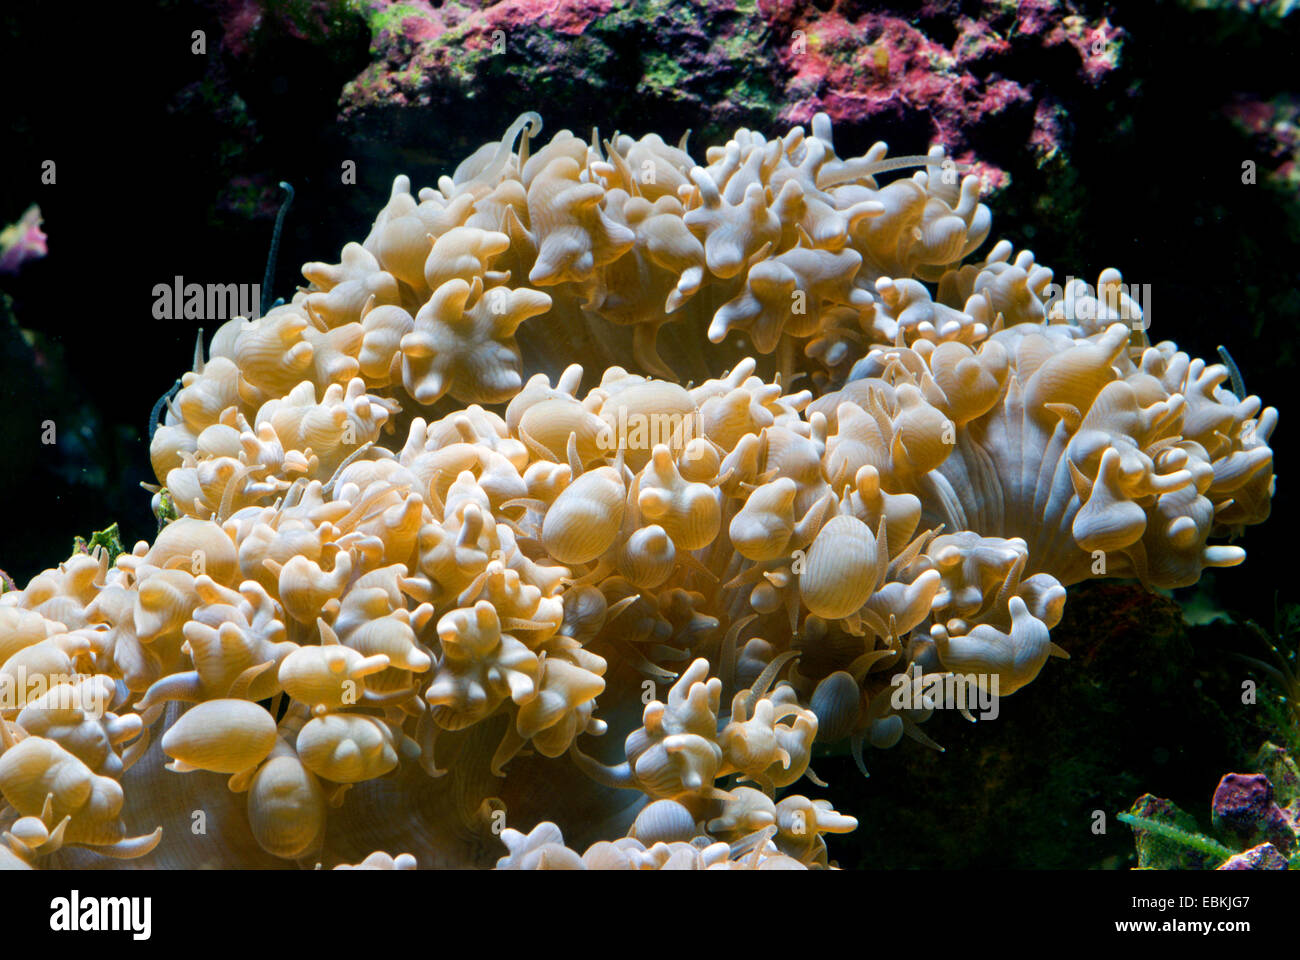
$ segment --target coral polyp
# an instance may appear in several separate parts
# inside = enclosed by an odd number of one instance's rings
[[[6,803],[0,858],[19,865],[274,865],[798,868],[831,864],[826,837],[856,828],[854,816],[796,791],[815,791],[814,745],[846,741],[856,757],[923,733],[943,681],[982,695],[1011,695],[1067,652],[1051,641],[1071,585],[1092,577],[1134,577],[1153,588],[1194,584],[1205,568],[1241,564],[1245,551],[1219,541],[1269,516],[1275,410],[1225,389],[1229,371],[1149,339],[1141,306],[1116,269],[1052,295],[1052,271],[1003,240],[979,256],[992,224],[976,176],[963,176],[941,149],[892,161],[881,143],[859,157],[839,157],[826,116],[775,139],[744,129],[697,161],[655,135],[582,139],[564,130],[534,150],[541,118],[528,113],[431,188],[398,177],[367,238],[344,247],[338,262],[306,264],[307,286],[259,318],[227,321],[184,379],[151,443],[161,533],[113,559],[98,546],[0,597],[0,682],[5,683],[0,789]]]

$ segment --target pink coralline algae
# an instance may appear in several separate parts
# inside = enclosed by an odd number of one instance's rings
[[[838,4],[825,13],[804,3],[767,3],[771,25],[789,40],[780,56],[789,74],[781,120],[801,123],[821,111],[838,121],[863,122],[883,115],[904,119],[910,114],[921,114],[929,119],[931,141],[942,145],[961,162],[973,159],[967,147],[969,131],[1002,115],[1014,104],[1034,104],[1034,117],[1030,145],[1039,159],[1048,159],[1059,149],[1061,107],[1031,80],[1010,79],[988,66],[1005,66],[1004,58],[1028,44],[1050,49],[1067,43],[1079,53],[1081,76],[1094,85],[1117,66],[1122,32],[1103,18],[1093,22],[1078,14],[1071,4],[1043,0],[1016,5],[986,1],[978,19],[962,15],[951,20],[958,36],[949,45],[930,37],[912,21],[887,12],[854,14],[849,4]],[[975,164],[987,190],[1000,188],[1008,183],[1006,172],[987,164]],[[952,4],[931,3],[918,19],[943,14]]]
[[[329,39],[336,30],[348,9],[348,0],[301,0],[292,4],[255,0],[215,0],[213,5],[223,28],[223,44],[227,51],[236,57],[241,57],[249,53],[255,44],[258,32],[271,22],[294,39],[302,41],[321,41]]]
[[[1300,98],[1293,95],[1281,95],[1270,100],[1259,99],[1245,95],[1240,95],[1225,107],[1225,112],[1234,124],[1258,143],[1263,155],[1269,158],[1266,170],[1262,172],[1262,178],[1285,188],[1295,189],[1300,187]]]
[[[46,235],[41,229],[42,217],[38,205],[31,205],[18,222],[10,225],[0,232],[0,274],[16,274],[25,262],[44,257],[48,252]]]
[[[1036,160],[1045,162],[1059,151],[1066,86],[1098,86],[1118,65],[1124,32],[1104,17],[1082,13],[1082,0],[985,1],[979,5],[935,1],[909,11],[839,0],[826,10],[806,0],[724,0],[707,3],[644,0],[508,0],[501,3],[362,0],[357,6],[371,34],[371,64],[345,86],[340,101],[342,115],[353,117],[384,108],[449,104],[477,98],[524,108],[539,94],[562,103],[597,97],[616,109],[631,96],[649,109],[698,118],[697,127],[722,128],[738,124],[806,124],[816,112],[850,125],[887,117],[941,145],[960,162],[975,160],[974,142],[998,125],[1003,138],[1012,111]],[[1006,186],[1008,175],[999,166],[974,164],[986,191]],[[640,71],[635,82],[628,82],[627,70]],[[239,4],[245,21],[250,0]]]

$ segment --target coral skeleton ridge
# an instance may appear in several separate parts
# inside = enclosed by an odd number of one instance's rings
[[[195,865],[564,868],[827,867],[827,835],[854,830],[857,820],[786,788],[815,790],[814,745],[847,741],[855,757],[909,738],[937,747],[921,728],[936,706],[921,692],[910,710],[894,706],[894,677],[963,677],[1010,695],[1046,668],[1069,585],[1103,574],[1174,588],[1245,557],[1222,540],[1269,515],[1275,410],[1227,390],[1228,370],[1151,341],[1117,270],[1102,271],[1095,290],[1048,302],[1051,271],[1003,240],[979,257],[992,223],[974,176],[960,177],[941,149],[897,161],[878,143],[862,157],[840,158],[825,115],[774,140],[745,129],[697,161],[655,135],[583,139],[563,130],[539,148],[540,117],[528,113],[433,186],[415,191],[402,175],[364,242],[345,245],[338,263],[306,264],[307,287],[258,319],[227,321],[183,381],[151,443],[158,512],[178,517],[111,563],[103,547],[75,556],[1,598],[0,864],[16,866]]]

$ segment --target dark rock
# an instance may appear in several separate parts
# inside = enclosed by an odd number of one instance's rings
[[[1293,848],[1296,840],[1290,821],[1275,802],[1273,788],[1267,777],[1260,774],[1230,774],[1223,776],[1215,793],[1212,806],[1213,823],[1216,831],[1235,840],[1241,847],[1269,841],[1288,855]]]
[[[1137,869],[1172,870],[1200,870],[1212,868],[1219,861],[1214,856],[1172,839],[1164,837],[1135,825],[1133,830],[1138,859]],[[1132,815],[1174,827],[1190,835],[1198,834],[1199,830],[1195,818],[1168,800],[1148,793],[1139,798],[1129,811]]]
[[[1275,802],[1280,806],[1289,805],[1300,799],[1300,768],[1293,757],[1282,747],[1269,741],[1261,745],[1252,764],[1252,771],[1266,776],[1273,787]]]
[[[1272,843],[1263,843],[1235,855],[1217,869],[1224,870],[1288,870],[1288,860]]]

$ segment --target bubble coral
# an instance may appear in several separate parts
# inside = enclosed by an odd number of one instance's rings
[[[1069,585],[1092,576],[1131,576],[1155,588],[1193,584],[1205,567],[1240,564],[1242,549],[1211,542],[1267,518],[1273,483],[1269,442],[1278,414],[1223,388],[1228,372],[1147,338],[1145,320],[1114,269],[1052,301],[1049,270],[1004,240],[977,258],[992,224],[977,187],[935,148],[923,157],[838,157],[826,116],[774,140],[744,129],[698,163],[656,136],[582,140],[564,130],[533,152],[541,118],[529,113],[436,185],[417,192],[400,176],[364,243],[346,245],[337,264],[307,264],[307,286],[259,319],[226,322],[188,375],[151,442],[153,468],[180,517],[111,564],[103,550],[74,557],[0,599],[0,675],[13,693],[0,718],[3,858],[14,865],[98,865],[106,855],[157,865],[497,866],[515,868],[798,868],[830,864],[825,836],[854,829],[857,820],[785,788],[810,779],[814,744],[848,740],[855,756],[924,734],[933,699],[895,706],[892,678],[952,676],[1011,694],[1044,670]],[[45,691],[78,684],[100,692],[98,708],[53,703]]]

